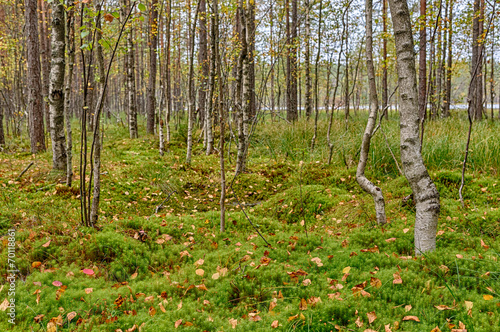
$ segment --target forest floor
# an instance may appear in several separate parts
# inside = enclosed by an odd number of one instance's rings
[[[238,176],[227,192],[227,232],[219,233],[220,170],[218,153],[205,157],[200,142],[195,145],[192,165],[184,164],[186,127],[176,129],[164,157],[158,155],[158,139],[150,135],[130,140],[125,127],[106,123],[103,154],[100,219],[95,229],[80,226],[79,176],[77,164],[73,188],[67,188],[61,181],[64,177],[51,171],[51,154],[30,155],[27,138],[8,138],[11,143],[0,152],[0,270],[6,279],[8,230],[15,227],[17,277],[15,326],[7,322],[5,307],[10,285],[3,281],[0,287],[0,330],[21,331],[69,331],[295,331],[500,331],[500,209],[500,124],[485,121],[475,126],[466,178],[465,207],[461,206],[458,195],[467,123],[456,118],[427,123],[423,152],[430,173],[440,192],[442,204],[435,252],[415,258],[413,235],[415,211],[411,201],[402,203],[411,192],[388,149],[399,157],[398,121],[391,118],[374,137],[367,175],[381,187],[385,195],[388,224],[377,226],[372,198],[360,189],[355,179],[357,155],[365,122],[354,116],[347,130],[340,116],[335,120],[332,138],[334,148],[330,164],[325,138],[326,124],[322,119],[315,151],[310,150],[313,122],[301,121],[292,126],[285,123],[259,124],[251,143],[247,172]],[[231,142],[231,160],[226,159],[228,185],[234,179],[235,143]],[[163,209],[155,213],[156,207],[172,192]],[[19,180],[18,176],[30,162],[35,163]],[[77,138],[74,152],[76,164],[80,147]]]

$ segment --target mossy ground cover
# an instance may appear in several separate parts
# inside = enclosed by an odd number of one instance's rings
[[[103,158],[101,208],[98,229],[80,227],[77,166],[74,188],[70,189],[59,183],[61,176],[50,172],[50,153],[30,156],[26,139],[13,139],[0,155],[0,229],[2,244],[0,267],[4,276],[7,269],[6,230],[16,228],[16,263],[19,269],[16,293],[16,325],[7,324],[6,312],[1,312],[0,329],[19,331],[45,331],[51,319],[60,331],[171,331],[175,329],[189,331],[268,331],[274,329],[284,331],[430,331],[437,327],[444,332],[464,326],[470,331],[500,331],[500,245],[497,240],[500,229],[499,124],[484,121],[475,129],[465,192],[465,208],[457,201],[466,123],[457,119],[436,121],[427,125],[423,152],[430,172],[440,192],[442,207],[438,230],[436,251],[419,258],[414,256],[413,237],[414,208],[411,201],[403,205],[402,199],[411,193],[389,150],[399,156],[397,122],[394,118],[383,127],[387,142],[379,132],[374,138],[367,176],[377,180],[385,195],[389,224],[377,226],[371,197],[361,191],[355,180],[356,159],[364,122],[355,117],[347,131],[340,117],[334,124],[332,164],[328,164],[329,151],[324,141],[326,122],[320,122],[320,139],[315,150],[311,152],[312,123],[301,121],[293,126],[281,123],[259,125],[252,142],[247,172],[239,176],[227,192],[227,232],[219,234],[219,155],[206,156],[197,144],[191,166],[185,164],[184,128],[175,131],[166,156],[159,157],[157,139],[150,135],[130,141],[125,128],[107,123]],[[226,177],[232,182],[235,157],[234,143]],[[163,209],[154,214],[156,206],[175,190]],[[35,163],[20,180],[17,176],[31,161]],[[0,293],[0,302],[7,297],[8,288],[5,284]],[[241,211],[242,205],[253,226]]]

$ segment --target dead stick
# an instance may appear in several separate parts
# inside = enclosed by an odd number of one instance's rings
[[[34,163],[35,162],[31,162],[20,174],[16,179],[16,181],[20,179],[29,169]]]

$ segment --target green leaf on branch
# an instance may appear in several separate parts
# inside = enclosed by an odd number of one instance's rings
[[[138,9],[141,11],[146,11],[147,9],[145,5],[141,3],[142,4],[138,4]]]

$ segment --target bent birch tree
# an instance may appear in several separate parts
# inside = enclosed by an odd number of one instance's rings
[[[364,174],[370,148],[370,144],[376,122],[378,110],[378,100],[375,79],[375,72],[373,62],[373,50],[372,15],[373,11],[372,4],[372,0],[366,0],[366,60],[367,72],[369,83],[369,102],[370,108],[368,121],[365,130],[362,141],[360,153],[360,159],[357,168],[356,177],[358,183],[364,191],[372,195],[375,205],[377,222],[380,224],[386,224],[385,203],[381,189],[368,180]]]

